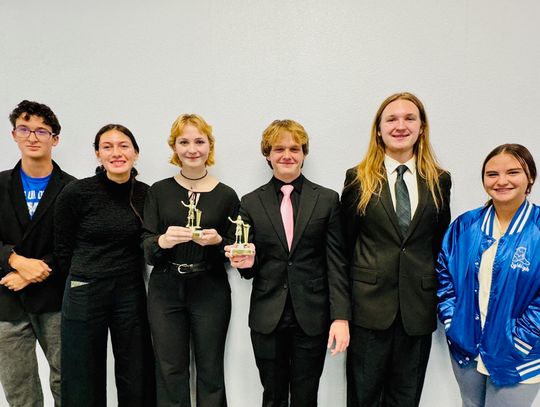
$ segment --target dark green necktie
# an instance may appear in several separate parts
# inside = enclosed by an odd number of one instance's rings
[[[397,177],[395,185],[396,205],[396,211],[398,222],[403,234],[405,234],[409,226],[411,219],[411,207],[408,189],[403,178],[403,174],[407,171],[407,165],[401,165],[396,168],[397,173]]]

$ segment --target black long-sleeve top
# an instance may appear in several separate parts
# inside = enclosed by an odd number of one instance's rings
[[[163,249],[158,246],[158,237],[166,232],[168,226],[185,226],[187,222],[188,209],[182,203],[189,203],[189,191],[179,184],[172,177],[156,182],[149,190],[144,210],[144,223],[143,246],[147,263],[159,268],[166,268],[169,262],[190,264],[195,263],[206,262],[211,270],[224,270],[224,258],[222,246],[229,243],[228,237],[233,236],[236,225],[229,221],[228,216],[235,220],[239,206],[239,199],[234,190],[223,183],[218,183],[210,192],[201,192],[197,205],[197,209],[202,210],[201,229],[216,229],[224,240],[220,245],[201,246],[193,241],[179,244],[170,249]]]
[[[72,275],[89,278],[100,278],[116,276],[134,272],[139,273],[143,270],[143,255],[140,245],[144,202],[149,186],[133,179],[123,184],[119,184],[108,179],[105,172],[74,182],[64,189],[57,200],[55,211],[55,254],[61,268]]]

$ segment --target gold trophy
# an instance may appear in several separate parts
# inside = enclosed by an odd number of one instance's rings
[[[235,237],[235,242],[234,246],[231,250],[231,256],[254,255],[254,251],[251,247],[250,249],[248,241],[250,225],[243,221],[240,215],[238,215],[236,220],[234,220],[229,217],[228,218],[232,223],[236,224]]]
[[[191,229],[192,234],[192,238],[201,238],[203,235],[200,224],[201,219],[202,215],[202,211],[196,208],[196,204],[190,200],[188,205],[181,200],[182,205],[188,208],[188,212],[187,221],[186,227]]]

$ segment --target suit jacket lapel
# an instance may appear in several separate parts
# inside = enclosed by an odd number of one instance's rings
[[[397,217],[391,195],[388,182],[386,179],[382,188],[380,199],[383,206],[396,232],[401,239],[403,236]]]
[[[288,246],[279,206],[277,196],[272,181],[260,188],[259,194],[259,198],[264,209],[282,245],[287,252],[288,250]]]
[[[45,190],[44,194],[40,200],[29,227],[27,232],[29,233],[32,228],[37,224],[47,211],[54,210],[54,203],[57,196],[62,189],[63,185],[63,181],[60,175],[58,170],[54,168],[50,179]]]
[[[295,223],[293,240],[291,248],[291,256],[294,251],[303,234],[306,227],[311,217],[318,200],[319,194],[316,185],[304,178],[297,216]]]
[[[13,207],[22,230],[26,230],[28,225],[31,221],[30,216],[28,210],[28,206],[25,199],[20,173],[20,161],[13,170],[11,176],[10,190],[9,192]]]
[[[48,210],[53,210],[54,203],[57,196],[62,189],[64,183],[58,166],[53,163],[53,171],[44,193],[40,200],[33,217],[30,218],[27,204],[25,199],[19,169],[14,174],[12,184],[12,201],[18,218],[24,232],[22,240],[26,238]]]
[[[406,234],[405,239],[406,240],[410,237],[418,225],[423,213],[426,206],[429,201],[429,192],[426,184],[424,180],[417,174],[418,196],[418,204]]]

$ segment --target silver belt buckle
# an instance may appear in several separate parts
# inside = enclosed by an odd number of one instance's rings
[[[187,274],[191,272],[192,270],[192,265],[184,263],[185,264],[179,264],[177,267],[177,272],[180,274]],[[184,270],[186,271],[183,271]]]

